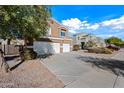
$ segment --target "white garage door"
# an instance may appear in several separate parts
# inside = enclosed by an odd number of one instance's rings
[[[60,43],[55,43],[45,42],[35,41],[33,45],[34,51],[35,51],[39,54],[43,54],[56,53],[60,53]]]
[[[53,53],[60,53],[60,43],[51,43],[53,49]]]
[[[70,44],[63,44],[63,52],[70,52]]]

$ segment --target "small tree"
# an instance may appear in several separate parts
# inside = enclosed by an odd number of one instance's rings
[[[40,6],[36,5],[38,6],[0,6],[0,37],[4,39],[8,39],[21,38],[25,40],[25,44],[29,44],[33,42],[30,41],[34,41],[33,40],[42,36],[45,35],[47,28],[48,30],[48,25],[47,21],[50,16],[50,7],[48,6]]]
[[[107,39],[105,39],[106,44],[113,44],[117,46],[121,46],[119,47],[124,46],[124,41],[119,38],[115,37],[111,37]]]

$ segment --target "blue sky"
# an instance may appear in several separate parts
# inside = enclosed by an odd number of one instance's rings
[[[94,34],[103,38],[107,38],[113,36],[119,37],[120,38],[124,40],[124,6],[114,5],[113,6],[107,5],[102,6],[102,5],[69,5],[55,5],[57,6],[52,6],[52,17],[54,18],[61,23],[69,28],[70,35],[71,34],[73,34],[83,32]]]

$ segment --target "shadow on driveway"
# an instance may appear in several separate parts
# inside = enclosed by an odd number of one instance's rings
[[[101,69],[112,71],[115,75],[122,75],[124,78],[124,61],[117,60],[111,59],[98,58],[92,57],[80,56],[76,58],[82,60],[82,62],[91,63],[93,67],[94,66],[95,66]]]

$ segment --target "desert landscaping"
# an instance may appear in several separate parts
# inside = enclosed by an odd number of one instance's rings
[[[60,80],[56,78],[56,76],[47,69],[40,61],[41,60],[36,59],[38,60],[30,60],[22,63],[15,69],[10,72],[6,73],[1,69],[0,72],[0,87],[3,88],[47,88],[45,87],[50,88],[60,88],[64,87],[64,85]]]
[[[108,6],[110,9],[105,9],[107,6],[79,6],[65,6],[35,5],[23,6],[17,5],[6,5],[8,6],[1,5],[0,8],[0,87],[3,88],[113,88],[124,87],[124,38],[123,34],[124,26],[124,15],[120,15],[121,10],[120,8],[116,10],[118,6],[114,7]],[[116,11],[119,15],[117,18],[111,17],[112,13]],[[109,15],[110,17],[106,19],[106,15]],[[107,10],[109,14],[104,14]],[[85,12],[87,14],[84,16]],[[96,14],[99,13],[100,15]]]

